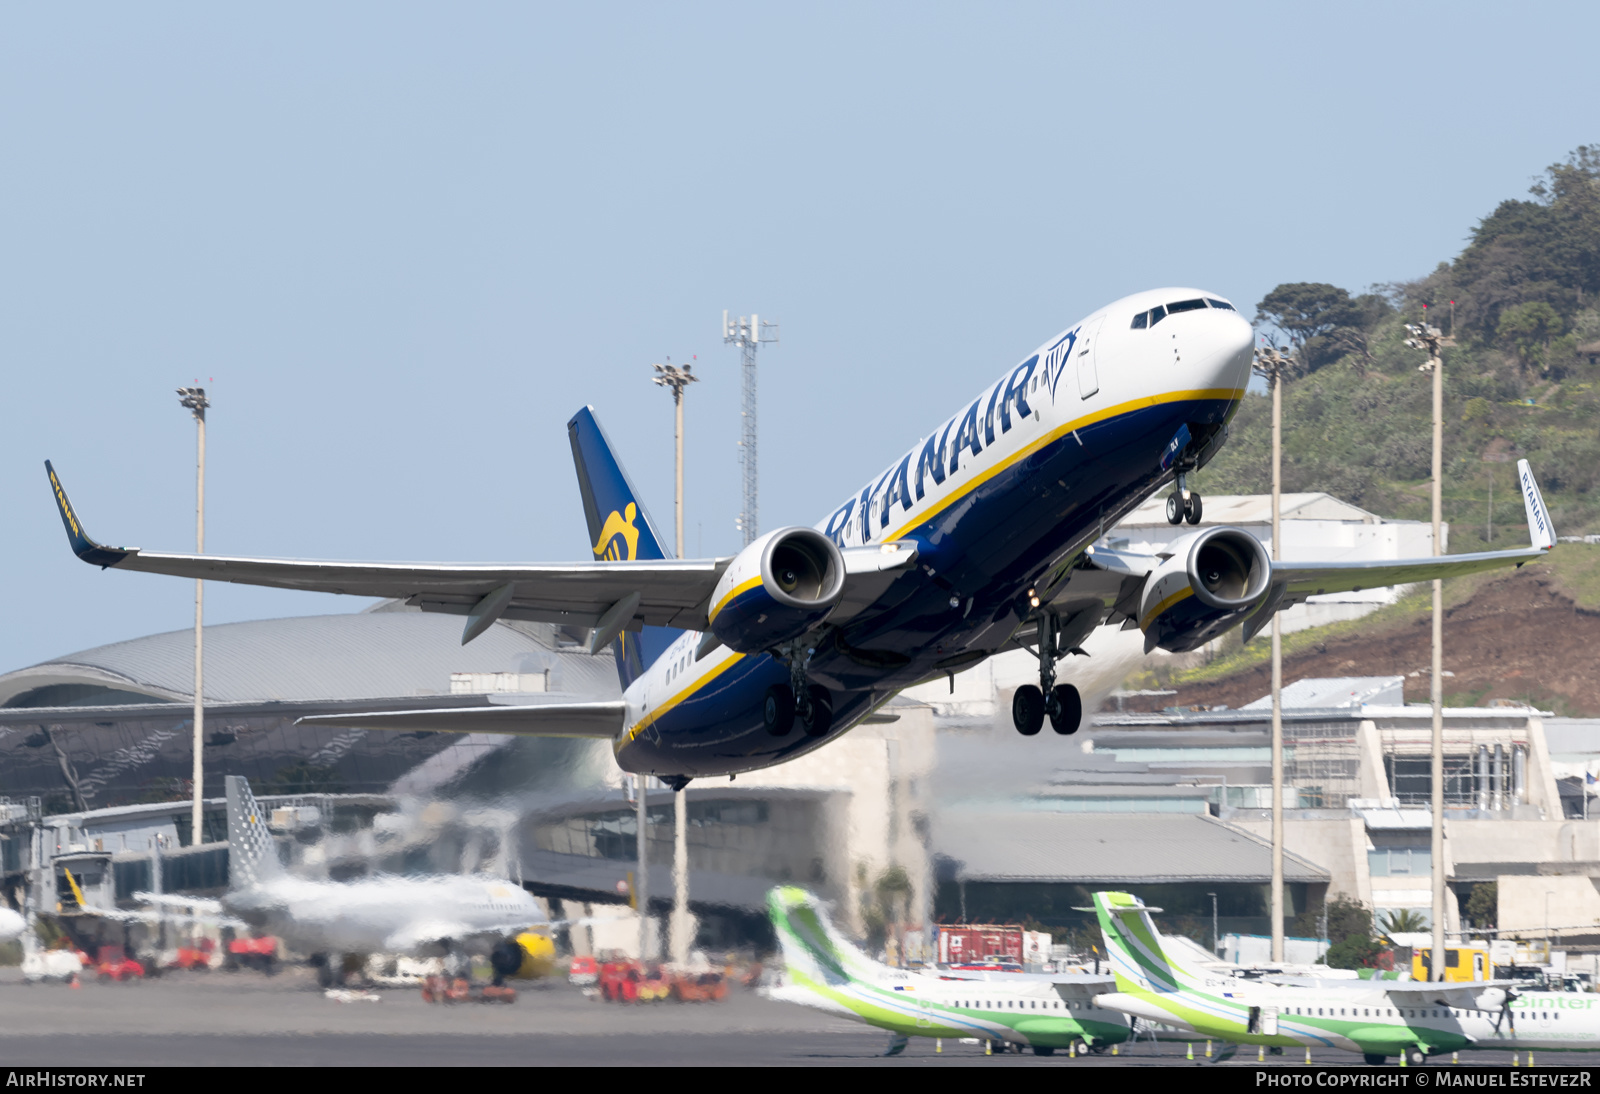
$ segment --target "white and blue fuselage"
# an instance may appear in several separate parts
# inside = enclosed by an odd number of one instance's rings
[[[1252,360],[1253,329],[1224,297],[1182,287],[1138,293],[1104,307],[1040,345],[813,526],[843,549],[900,543],[916,549],[916,563],[891,582],[869,607],[822,631],[805,671],[832,696],[832,727],[826,735],[775,737],[764,728],[760,706],[769,687],[790,679],[789,669],[767,653],[742,654],[722,645],[697,659],[702,633],[685,631],[625,689],[626,719],[614,748],[624,769],[668,775],[733,773],[800,754],[838,735],[907,686],[970,666],[1001,648],[1028,615],[1030,589],[1078,554],[1174,475],[1169,446],[1187,428],[1191,451],[1219,439],[1245,392]]]

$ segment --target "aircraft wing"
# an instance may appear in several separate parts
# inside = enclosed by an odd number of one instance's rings
[[[624,630],[637,631],[647,624],[705,631],[711,593],[733,558],[596,561],[544,564],[456,564],[347,562],[159,553],[102,545],[86,534],[49,460],[46,469],[73,552],[82,560],[101,567],[270,587],[403,600],[424,611],[468,616],[461,641],[466,644],[501,618],[549,622],[591,629],[590,650],[596,653]],[[846,585],[834,618],[846,618],[866,607],[918,557],[915,550],[890,550],[891,544],[845,549]]]
[[[470,641],[499,618],[545,621],[599,629],[602,647],[623,629],[636,630],[645,624],[704,629],[708,598],[730,559],[583,562],[529,565],[467,564],[360,563],[159,553],[101,545],[86,534],[51,464],[46,460],[47,473],[73,550],[81,560],[102,567],[263,586],[405,600],[423,610],[470,616],[462,641]]]
[[[1394,997],[1398,1006],[1435,1005],[1486,1011],[1498,1011],[1527,981],[1505,980],[1447,982],[1334,979],[1273,975],[1262,979],[1273,984],[1327,992],[1344,993],[1380,991]]]
[[[1243,638],[1249,642],[1276,613],[1316,595],[1392,586],[1466,575],[1539,560],[1557,543],[1553,525],[1527,460],[1520,460],[1517,468],[1531,537],[1528,548],[1397,560],[1273,562],[1268,590],[1259,607],[1244,621]],[[1129,627],[1148,576],[1169,557],[1093,547],[1086,551],[1075,574],[1063,573],[1049,595],[1059,611],[1082,613],[1083,627],[1064,626],[1063,649],[1076,644],[1100,621],[1120,622]],[[1024,640],[1034,632],[1025,626],[1017,634]]]
[[[384,712],[361,712],[309,716],[298,719],[296,724],[381,730],[500,734],[539,737],[615,738],[621,729],[626,715],[623,700],[607,701],[505,705]]]
[[[1244,624],[1244,641],[1249,641],[1275,613],[1315,595],[1397,585],[1455,577],[1540,560],[1556,543],[1554,527],[1527,460],[1518,460],[1518,477],[1524,501],[1530,539],[1529,547],[1513,550],[1434,556],[1416,559],[1361,562],[1313,562],[1273,563],[1271,588],[1259,609]]]

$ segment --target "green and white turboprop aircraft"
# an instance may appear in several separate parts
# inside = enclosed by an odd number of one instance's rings
[[[1094,1005],[1093,994],[1112,986],[1110,977],[1072,974],[1026,981],[945,980],[934,974],[897,969],[873,961],[837,932],[817,897],[796,887],[779,887],[768,893],[768,910],[787,964],[788,984],[768,989],[769,997],[810,1006],[890,1031],[892,1036],[887,1055],[902,1053],[910,1036],[977,1039],[998,1047],[1031,1048],[1036,1055],[1052,1055],[1057,1049],[1096,1053],[1130,1038],[1130,1025],[1121,1013]]]
[[[1194,1031],[1197,1036],[1231,1042],[1224,1059],[1243,1044],[1284,1047],[1328,1047],[1362,1053],[1369,1064],[1384,1064],[1391,1055],[1411,1063],[1423,1063],[1429,1055],[1465,1050],[1600,1049],[1600,996],[1574,993],[1522,993],[1512,981],[1445,982],[1328,980],[1302,979],[1293,984],[1235,979],[1190,969],[1168,956],[1149,913],[1156,911],[1125,892],[1098,892],[1093,898],[1118,991],[1095,996],[1095,1004],[1136,1018]]]

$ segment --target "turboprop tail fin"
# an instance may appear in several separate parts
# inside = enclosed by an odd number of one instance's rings
[[[842,986],[855,981],[877,981],[885,968],[870,959],[837,931],[819,900],[809,892],[796,887],[776,887],[767,895],[769,916],[780,943],[791,979],[798,984]]]
[[[1169,958],[1163,949],[1161,936],[1154,925],[1150,913],[1162,909],[1146,907],[1135,895],[1119,892],[1095,892],[1092,897],[1119,993],[1136,989],[1163,993],[1181,991],[1195,979],[1189,971]]]
[[[236,889],[247,888],[283,874],[284,870],[277,853],[277,848],[266,821],[244,777],[228,775],[225,780],[230,870],[230,886]]]

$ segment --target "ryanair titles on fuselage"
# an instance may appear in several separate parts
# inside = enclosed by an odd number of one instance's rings
[[[925,439],[833,513],[821,530],[840,547],[868,544],[887,533],[897,509],[907,517],[928,494],[971,467],[977,457],[1024,420],[1039,413],[1036,405],[1047,390],[1054,406],[1056,389],[1083,324],[1078,325],[1041,351],[1030,356]]]

